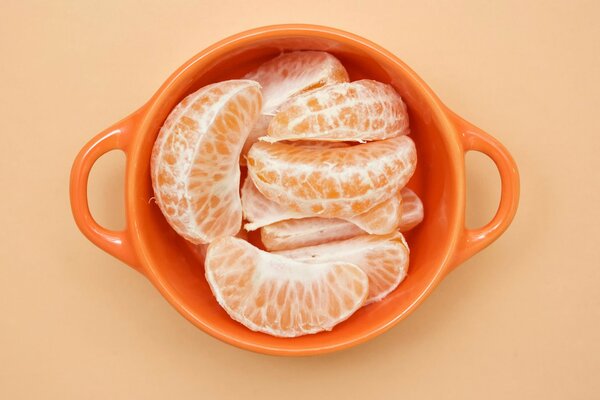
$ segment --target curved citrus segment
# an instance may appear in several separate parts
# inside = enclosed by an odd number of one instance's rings
[[[367,233],[372,234],[382,235],[391,233],[397,230],[401,220],[402,210],[402,198],[398,193],[367,211],[361,214],[352,217],[348,217],[346,220],[356,225]]]
[[[267,134],[267,128],[272,117],[267,115],[260,115],[260,116],[250,132],[245,142],[241,153],[240,164],[244,166],[246,165],[246,157],[252,145],[258,141],[259,139]],[[296,142],[295,145],[302,145],[307,147],[316,148],[329,147],[327,148],[342,147],[346,147],[350,145],[343,142],[312,141],[303,141],[301,142]]]
[[[301,247],[318,245],[334,241],[343,240],[367,233],[376,233],[368,230],[376,230],[377,224],[373,221],[359,221],[367,215],[377,221],[381,221],[381,226],[387,227],[381,231],[387,230],[392,225],[401,232],[406,232],[418,225],[423,219],[423,205],[421,201],[413,191],[404,187],[400,192],[400,196],[396,196],[364,214],[345,220],[333,218],[313,218],[291,219],[264,226],[261,230],[261,238],[264,245],[268,250],[296,249]],[[378,207],[386,209],[400,205],[399,213],[376,212]],[[398,197],[402,198],[401,202],[390,202]],[[399,215],[399,223],[396,219]],[[285,214],[290,218],[290,214]]]
[[[339,60],[329,53],[316,51],[295,51],[297,52],[284,53],[262,64],[256,69],[246,74],[245,78],[257,81],[262,87],[263,103],[261,116],[251,131],[241,152],[245,156],[252,145],[261,137],[266,135],[268,126],[280,105],[293,96],[327,85],[349,81],[348,74]],[[241,158],[242,163],[245,164],[245,160]]]
[[[368,279],[365,273],[355,265],[337,261],[312,264],[296,261],[286,257],[265,252],[240,239],[229,237],[218,239],[209,245],[205,263],[206,278],[217,301],[233,319],[241,323],[250,329],[281,337],[292,337],[329,330],[352,315],[364,302],[368,293]]]
[[[391,85],[371,80],[360,80],[350,83],[341,83],[327,86],[294,97],[282,105],[268,127],[268,135],[260,140],[272,142],[284,140],[306,140],[314,139],[336,141],[368,141],[385,139],[409,133],[409,121],[406,106],[399,95]]]
[[[365,212],[393,196],[408,182],[416,167],[417,157],[414,143],[407,135],[395,138],[340,148],[307,148],[284,143],[256,143],[251,149],[248,155],[248,172],[257,188],[264,196],[297,212],[328,217],[348,218]]]
[[[169,223],[177,233],[194,243],[207,243],[220,236],[234,235],[240,229],[242,214],[239,193],[239,155],[249,131],[258,117],[261,106],[260,84],[249,80],[232,80],[206,86],[188,96],[173,109],[161,129],[153,149],[151,161],[151,175],[156,201]]]
[[[333,241],[348,239],[366,233],[354,224],[340,219],[330,218],[316,218],[292,219],[283,221],[268,225],[261,228],[261,240],[268,251],[278,250],[293,249],[301,247],[316,245]]]
[[[401,217],[400,223],[398,229],[402,232],[406,232],[412,229],[420,223],[424,218],[424,208],[421,199],[417,196],[415,192],[408,188],[403,188],[400,193],[402,198]]]
[[[259,82],[263,89],[263,100],[262,114],[273,115],[280,105],[293,96],[307,91],[331,84],[349,81],[348,75],[344,67],[338,59],[329,53],[317,51],[297,51],[284,53],[262,64],[256,69],[246,74],[245,78]]]
[[[245,230],[251,231],[267,225],[290,219],[300,219],[317,216],[314,214],[307,214],[294,211],[268,199],[260,193],[249,176],[244,181],[241,191],[242,208],[244,217],[249,222],[244,225]],[[397,195],[392,197],[362,214],[352,217],[346,219],[353,223],[366,232],[373,234],[385,234],[390,233],[396,229],[400,222],[402,206],[401,205],[401,196]]]
[[[387,236],[363,235],[341,241],[332,242],[315,246],[283,251],[274,253],[300,261],[310,263],[318,263],[339,261],[346,262],[356,265],[366,273],[369,280],[369,293],[365,304],[381,300],[397,287],[406,276],[409,262],[409,250],[401,233],[396,233]]]

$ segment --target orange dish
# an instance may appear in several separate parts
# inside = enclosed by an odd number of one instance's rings
[[[377,45],[358,36],[332,28],[310,25],[277,25],[246,31],[225,39],[202,51],[174,72],[146,104],[89,141],[76,157],[71,171],[70,198],[74,219],[85,236],[99,247],[136,269],[150,281],[178,312],[203,331],[235,346],[262,353],[293,356],[319,354],[348,348],[373,338],[389,329],[415,310],[445,276],[461,263],[496,240],[508,227],[516,212],[519,195],[519,179],[516,164],[506,149],[494,138],[450,111],[412,70],[395,56]],[[239,299],[218,290],[228,287],[213,273],[221,268],[218,258],[205,269],[203,262],[205,247],[189,242],[172,229],[156,202],[151,177],[153,147],[168,116],[184,98],[213,83],[252,76],[263,63],[281,54],[300,50],[326,51],[339,60],[348,73],[329,73],[341,86],[365,79],[391,85],[407,107],[380,107],[397,116],[397,125],[381,125],[381,130],[364,133],[393,143],[410,140],[402,149],[416,148],[419,161],[407,186],[419,197],[410,201],[412,211],[425,212],[423,221],[404,237],[384,236],[378,245],[393,245],[397,253],[393,279],[377,282],[377,292],[368,289],[367,274],[372,282],[376,273],[367,262],[371,258],[360,253],[351,254],[344,248],[360,250],[364,239],[348,239],[347,244],[312,248],[309,253],[293,249],[270,255],[240,239],[215,239],[224,252],[241,255],[235,267],[243,273],[252,274],[268,270],[274,263],[294,275],[293,266],[314,255],[324,257],[315,265],[314,283],[335,273],[340,285],[355,287],[346,309],[341,309],[331,324],[340,323],[332,330],[296,337],[276,337],[263,332],[250,330],[231,318],[219,304],[229,307]],[[111,231],[99,225],[90,214],[87,196],[88,175],[96,160],[105,153],[117,148],[127,155],[125,187],[126,228],[122,231]],[[496,214],[487,225],[474,230],[465,228],[465,169],[464,156],[467,151],[479,151],[489,156],[498,167],[502,185],[500,202]],[[185,234],[192,223],[203,228],[202,235],[190,238],[196,243],[204,243],[207,238],[223,234],[212,229],[218,225],[234,236],[236,227],[215,222],[217,217],[237,221],[242,210],[235,205],[235,214],[227,218],[217,211],[206,215],[214,220],[185,220],[179,225],[180,233]],[[261,101],[250,85],[239,88],[253,105],[237,117],[260,121],[263,130],[272,115],[258,115],[257,106]],[[291,138],[312,139],[304,129],[285,130],[285,118],[276,122],[271,133],[277,141]],[[292,326],[283,320],[268,320],[271,331],[313,333],[312,325]],[[268,195],[293,203],[293,197],[279,186]],[[389,134],[408,133],[403,117],[410,119],[410,139],[387,139]],[[381,151],[392,165],[404,165],[407,158]],[[343,206],[328,211],[330,216],[346,219],[352,218]],[[248,234],[249,243],[263,249],[259,231]],[[326,258],[334,250],[348,255],[348,261]],[[340,140],[339,134],[321,123],[320,127],[333,140]],[[252,172],[267,178],[278,171],[256,170]],[[237,313],[238,320],[257,321],[254,317]],[[246,179],[243,173],[233,179],[232,187]],[[282,108],[291,117],[295,111],[294,104]],[[369,208],[353,203],[357,215]],[[256,138],[261,133],[244,131],[239,134]],[[168,180],[173,176],[170,171],[155,176]],[[192,184],[186,190],[203,190],[201,185]],[[296,92],[310,100],[300,85]],[[415,219],[406,222],[407,229],[419,221]],[[405,273],[409,248],[410,268]],[[215,286],[218,299],[213,296],[211,285]],[[338,65],[332,61],[332,71],[338,71]],[[382,186],[381,193],[389,193],[389,188]],[[227,159],[224,168],[236,159]],[[358,309],[368,299],[374,301]],[[241,151],[241,141],[234,146]],[[247,159],[254,160],[252,150]],[[332,299],[324,292],[323,299]],[[388,295],[378,302],[381,294]],[[350,318],[345,317],[357,308]]]

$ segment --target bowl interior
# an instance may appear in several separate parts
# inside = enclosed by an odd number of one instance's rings
[[[155,98],[145,122],[136,139],[137,155],[128,172],[132,203],[128,206],[138,239],[138,251],[144,254],[150,278],[166,297],[187,318],[210,333],[231,343],[255,350],[273,353],[308,353],[341,348],[359,342],[386,329],[415,306],[443,273],[443,267],[452,244],[452,228],[456,223],[456,205],[458,194],[455,182],[457,171],[450,158],[448,132],[444,133],[443,120],[432,108],[434,100],[425,93],[407,68],[365,43],[330,33],[301,32],[296,34],[272,34],[268,36],[238,38],[234,45],[216,46],[194,59],[170,78]],[[410,117],[412,136],[418,148],[418,167],[409,185],[423,200],[425,208],[425,221],[406,236],[411,250],[410,268],[406,279],[396,290],[380,302],[364,307],[332,331],[291,339],[277,338],[251,331],[228,317],[215,300],[205,280],[202,262],[195,248],[176,234],[168,225],[157,206],[150,200],[153,196],[150,178],[149,164],[152,145],[163,122],[172,108],[186,95],[209,83],[228,79],[239,78],[262,62],[282,52],[292,50],[320,50],[329,51],[340,59],[347,69],[352,80],[368,78],[392,84],[407,103]]]

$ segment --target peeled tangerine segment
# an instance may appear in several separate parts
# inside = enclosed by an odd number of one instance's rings
[[[356,265],[366,273],[369,281],[369,293],[365,304],[367,304],[381,300],[396,288],[406,276],[409,263],[409,250],[402,234],[398,232],[384,236],[368,235],[362,235],[350,239],[313,246],[277,252],[275,253],[298,261],[310,263],[318,263],[340,261]]]
[[[176,106],[167,118],[154,145],[151,161],[151,176],[156,202],[170,225],[179,234],[190,241],[197,244],[210,242],[217,237],[235,235],[241,227],[242,213],[239,191],[240,172],[239,165],[240,152],[248,134],[259,115],[261,107],[260,84],[250,80],[230,80],[206,86],[186,97]]]
[[[350,222],[332,218],[305,218],[283,221],[266,226],[261,229],[261,239],[266,249],[271,251],[289,249],[294,249],[306,246],[311,246],[354,237],[366,233],[358,227],[356,221]],[[417,195],[411,189],[404,188],[399,192],[402,198],[399,224],[397,225],[400,232],[405,232],[413,228],[423,220],[423,204]]]
[[[412,229],[423,221],[424,217],[424,207],[422,202],[415,192],[408,188],[403,188],[400,193],[402,198],[401,217],[400,223],[398,229],[402,232],[406,232]]]
[[[338,59],[327,52],[315,51],[297,51],[284,53],[262,64],[256,69],[246,74],[245,79],[255,80],[262,86],[263,94],[263,114],[273,114],[281,104],[293,96],[306,91],[327,85],[342,82],[348,82],[348,75],[344,67]]]
[[[284,53],[262,64],[254,70],[246,74],[245,78],[257,81],[262,87],[263,101],[262,114],[250,133],[241,154],[246,155],[250,147],[262,136],[266,136],[268,126],[280,105],[295,95],[331,84],[349,81],[348,75],[344,67],[338,59],[329,53],[317,51],[297,51]]]
[[[391,85],[366,79],[348,83],[341,83],[327,86],[294,97],[280,107],[277,113],[270,123],[268,129],[268,135],[260,140],[273,142],[284,140],[305,140],[356,141],[360,142],[385,139],[409,133],[409,119],[406,106],[401,97]]]
[[[294,211],[268,199],[260,193],[252,181],[251,177],[247,177],[243,185],[241,192],[241,199],[244,218],[250,222],[244,225],[245,229],[251,231],[267,225],[290,219],[300,219],[319,216],[315,214],[307,214]],[[396,195],[376,206],[364,213],[356,216],[347,218],[348,221],[356,225],[364,231],[373,234],[385,234],[390,233],[396,229],[400,223],[401,215],[401,205],[402,199],[400,195]]]
[[[323,217],[349,218],[363,213],[395,195],[399,189],[405,185],[415,171],[417,158],[414,142],[407,136],[400,136],[395,138],[340,148],[308,148],[285,143],[273,143],[257,142],[251,149],[248,155],[248,172],[257,188],[265,197],[294,211],[305,214],[316,214]]]
[[[356,225],[350,222],[334,218],[315,218],[293,219],[287,220],[268,225],[261,228],[261,240],[266,249],[270,251],[290,249],[315,245],[338,240],[342,240],[354,237],[366,233]]]
[[[304,263],[260,250],[243,240],[231,237],[217,239],[209,245],[205,263],[206,278],[217,301],[232,318],[252,330],[282,337],[294,337],[329,330],[352,315],[355,311],[363,305],[369,291],[368,276],[357,266],[349,263],[336,261],[317,263]]]

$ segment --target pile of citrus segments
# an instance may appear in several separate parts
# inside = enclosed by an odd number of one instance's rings
[[[417,195],[405,186],[415,171],[417,159],[416,148],[409,136],[409,122],[406,105],[391,85],[367,79],[350,82],[347,71],[337,58],[326,52],[298,51],[280,55],[264,63],[241,79],[219,82],[204,87],[184,98],[172,111],[161,128],[152,153],[151,175],[156,201],[169,224],[177,233],[205,252],[204,268],[207,281],[217,301],[232,318],[252,330],[282,337],[293,337],[328,330],[348,318],[363,305],[379,301],[395,289],[406,276],[409,262],[409,248],[401,232],[411,229],[423,220],[423,206]],[[244,232],[260,229],[261,242],[253,244],[244,239]]]

